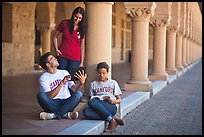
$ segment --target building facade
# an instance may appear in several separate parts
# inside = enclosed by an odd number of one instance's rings
[[[61,20],[70,18],[73,10],[76,6],[81,6],[85,8],[87,16],[86,56],[85,63],[87,67],[88,79],[88,83],[96,77],[92,72],[95,68],[97,63],[101,61],[105,61],[109,64],[127,62],[131,62],[131,72],[130,79],[125,86],[126,91],[135,89],[149,91],[151,87],[151,82],[155,80],[167,80],[168,74],[177,74],[178,71],[188,67],[189,65],[202,58],[202,14],[198,2],[2,2],[2,76],[14,76],[22,74],[34,73],[36,66],[38,66],[39,57],[44,53],[48,51],[55,53],[52,43],[51,37],[54,30]],[[153,61],[151,74],[148,73],[148,59]]]

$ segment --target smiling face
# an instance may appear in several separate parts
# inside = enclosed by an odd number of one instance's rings
[[[59,65],[59,64],[56,58],[52,55],[50,55],[49,57],[48,55],[47,62],[49,65],[49,66],[53,68],[57,68]]]
[[[78,13],[74,15],[74,24],[77,25],[81,20],[82,22],[82,16],[83,18],[82,14]]]

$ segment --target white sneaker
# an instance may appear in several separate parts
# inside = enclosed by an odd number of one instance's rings
[[[54,119],[54,113],[41,112],[40,115],[40,119],[43,120],[47,120]]]
[[[68,119],[77,119],[79,115],[79,113],[77,112],[69,112],[67,113]]]

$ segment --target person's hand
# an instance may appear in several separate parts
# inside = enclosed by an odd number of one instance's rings
[[[108,96],[104,96],[103,99],[103,101],[110,102],[110,97]]]
[[[74,75],[77,79],[78,77],[78,79],[82,85],[85,84],[85,81],[87,77],[87,74],[84,73],[84,70],[81,70],[80,72],[80,70]]]
[[[67,77],[66,75],[62,81],[64,82],[62,83],[65,83],[71,80],[71,75],[67,75]]]
[[[58,49],[56,49],[57,55],[57,56],[62,55],[61,51]]]
[[[83,63],[80,63],[79,67],[84,67]]]
[[[105,101],[111,104],[115,104],[115,100],[110,98],[109,96],[104,96],[103,99],[103,101]]]

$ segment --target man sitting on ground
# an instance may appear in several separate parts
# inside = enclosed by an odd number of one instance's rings
[[[63,118],[74,119],[78,118],[79,113],[78,112],[74,112],[74,110],[82,99],[83,95],[81,91],[78,90],[85,84],[85,81],[87,77],[84,71],[76,73],[75,77],[79,78],[79,83],[74,83],[76,82],[72,81],[69,73],[67,70],[60,70],[56,68],[60,65],[59,64],[56,58],[49,52],[48,52],[43,55],[42,55],[40,59],[40,63],[41,67],[45,69],[45,72],[41,75],[39,79],[40,87],[40,91],[37,95],[37,100],[40,105],[44,110],[44,111],[40,113],[40,119],[46,120],[55,119],[59,119]]]

